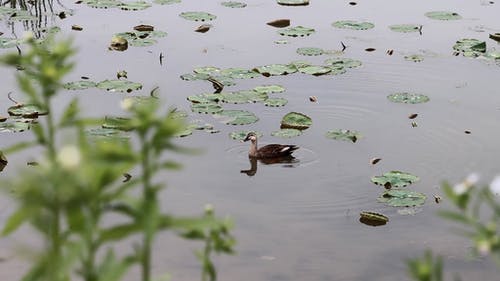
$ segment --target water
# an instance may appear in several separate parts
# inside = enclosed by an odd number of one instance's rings
[[[464,279],[497,280],[498,269],[487,260],[469,258],[471,242],[451,232],[452,225],[437,217],[435,212],[448,207],[447,203],[434,204],[433,194],[443,195],[438,185],[444,180],[455,182],[472,172],[479,172],[485,184],[498,172],[500,99],[496,83],[500,67],[480,60],[453,56],[451,47],[458,39],[471,37],[486,41],[489,47],[498,49],[497,43],[487,38],[489,33],[498,32],[498,4],[482,5],[483,1],[441,1],[434,3],[389,0],[361,1],[355,6],[348,5],[347,1],[314,1],[308,7],[282,7],[271,1],[248,0],[245,9],[231,9],[220,6],[218,1],[183,0],[181,4],[153,7],[143,11],[98,10],[71,3],[65,5],[75,13],[65,20],[52,19],[48,22],[61,26],[63,34],[73,36],[79,50],[76,69],[68,78],[68,82],[87,75],[96,81],[113,78],[118,70],[127,69],[129,79],[144,83],[143,95],[159,85],[163,101],[189,111],[187,96],[212,90],[210,83],[202,81],[187,82],[179,79],[179,75],[191,72],[194,67],[211,65],[223,68],[236,67],[251,68],[262,65],[304,60],[320,64],[330,56],[302,57],[294,51],[299,47],[314,46],[330,50],[340,50],[342,41],[347,47],[344,56],[361,60],[364,65],[343,75],[315,77],[299,74],[278,77],[241,80],[227,90],[249,89],[262,84],[281,84],[287,89],[284,93],[273,95],[286,97],[290,101],[284,108],[268,108],[260,104],[226,106],[251,110],[262,119],[255,124],[237,127],[224,125],[206,114],[190,116],[213,124],[221,131],[218,135],[199,132],[178,141],[185,146],[203,148],[204,153],[197,156],[171,155],[184,164],[184,170],[163,175],[170,188],[163,194],[164,209],[179,214],[199,214],[206,203],[215,204],[217,214],[231,216],[236,223],[237,256],[217,258],[220,280],[407,280],[405,259],[419,255],[427,247],[444,256],[446,273],[458,272]],[[420,176],[421,180],[412,186],[413,190],[425,193],[429,198],[420,212],[412,216],[403,216],[376,201],[382,190],[370,182],[370,178],[391,170],[402,170]],[[258,163],[253,177],[240,171],[250,169],[251,164],[246,156],[247,146],[227,138],[229,133],[241,129],[252,129],[264,132],[261,144],[277,142],[298,144],[302,148],[295,153],[298,162],[269,165]],[[158,275],[169,271],[175,280],[191,280],[199,278],[198,262],[191,253],[195,246],[164,233],[157,241],[154,270]],[[129,30],[134,26],[145,23],[168,32],[168,36],[152,47],[130,48],[125,53],[107,51],[112,34]],[[119,103],[124,95],[88,90],[61,94],[56,103],[64,104],[78,95],[87,115],[120,114]],[[313,125],[300,136],[289,140],[273,138],[269,134],[278,128],[281,117],[289,111],[303,112],[313,118]],[[3,238],[0,243],[8,260],[0,264],[0,276],[11,281],[21,275],[23,264],[16,260],[12,241],[36,240],[24,229],[18,237]],[[264,23],[279,18],[291,18],[292,24],[315,28],[317,33],[305,38],[288,38],[289,44],[277,45],[272,42],[283,38]],[[207,11],[218,16],[209,32],[201,34],[192,31],[201,24],[178,18],[179,13],[193,10]],[[410,91],[428,95],[432,101],[424,104],[410,105],[390,103],[385,96],[398,91]],[[374,228],[359,223],[359,213],[362,209],[382,212],[391,218],[386,226]],[[325,139],[326,131],[339,128],[357,130],[364,135],[356,144]],[[339,30],[332,27],[331,22],[344,19],[365,20],[375,23],[376,27],[366,31]],[[435,10],[453,10],[465,17],[459,21],[436,21],[425,17],[423,13]],[[389,31],[388,24],[421,23],[423,33],[402,34]],[[12,91],[19,98],[10,70],[0,69],[4,92]],[[10,174],[32,155],[28,152],[10,158],[11,162],[3,174]],[[1,134],[2,146],[29,138],[29,134]],[[403,55],[421,53],[426,58],[420,63],[405,61]],[[10,103],[3,94],[0,98],[1,112],[5,112]],[[84,27],[82,32],[70,31],[72,23]],[[6,201],[2,220],[13,206]],[[0,29],[7,37],[11,31],[5,23]],[[374,156],[383,160],[374,166],[369,163]],[[159,53],[165,54],[164,65],[159,65]],[[309,103],[308,96],[317,96],[318,103]],[[410,113],[419,113],[415,120],[407,119]],[[22,35],[22,26],[16,26],[16,35]],[[394,50],[392,57],[385,53],[390,49]],[[375,48],[375,52],[366,52],[365,48]],[[135,280],[134,270],[128,280]]]

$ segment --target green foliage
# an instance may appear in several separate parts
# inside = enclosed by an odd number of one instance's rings
[[[17,208],[4,224],[3,235],[8,235],[16,231],[21,225],[29,223],[44,242],[44,248],[33,257],[33,262],[22,280],[31,281],[68,281],[72,279],[90,281],[120,281],[131,265],[139,265],[142,273],[141,281],[152,281],[151,269],[152,247],[155,238],[160,231],[170,230],[190,239],[185,233],[198,233],[205,245],[204,250],[198,255],[202,262],[203,280],[215,280],[216,270],[211,258],[213,253],[231,253],[234,240],[230,234],[230,222],[215,217],[211,209],[202,216],[187,218],[180,218],[161,212],[158,194],[164,186],[154,180],[156,174],[168,169],[177,169],[179,165],[165,159],[165,152],[186,152],[190,151],[177,146],[172,140],[186,129],[182,113],[174,109],[162,113],[157,99],[140,100],[132,98],[125,99],[121,105],[129,114],[121,118],[108,117],[104,120],[89,120],[82,118],[76,98],[63,110],[57,121],[52,114],[52,100],[62,87],[63,77],[72,69],[71,56],[75,53],[70,41],[57,41],[49,37],[44,43],[38,43],[31,39],[26,40],[30,49],[21,55],[12,54],[1,57],[1,63],[24,70],[17,73],[18,84],[28,99],[28,103],[40,111],[48,112],[43,121],[31,124],[34,141],[20,144],[1,150],[6,154],[36,145],[40,147],[39,165],[18,171],[24,176],[10,179],[1,186],[8,187],[5,191],[16,203]],[[132,254],[117,255],[112,247],[112,243],[133,237],[143,237]],[[133,144],[128,141],[130,137],[114,129],[88,129],[88,125],[104,123],[108,127],[129,130],[129,135],[138,141]],[[120,223],[104,224],[102,218],[111,213],[120,218]],[[63,130],[65,135],[71,132],[77,137],[73,143],[60,143]],[[133,170],[139,173],[133,177],[127,173]]]
[[[443,281],[442,265],[442,261],[441,257],[433,257],[431,252],[427,251],[422,258],[418,258],[407,261],[410,276],[415,280],[422,281]]]

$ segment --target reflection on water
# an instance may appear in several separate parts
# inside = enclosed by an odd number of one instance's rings
[[[288,167],[290,168],[295,167],[295,164],[301,162],[293,156],[291,155],[287,155],[289,156],[270,158],[257,159],[252,157],[249,157],[250,169],[246,170],[241,170],[240,172],[245,174],[249,176],[254,176],[257,172],[258,162],[265,165],[280,164],[284,164],[283,167]]]

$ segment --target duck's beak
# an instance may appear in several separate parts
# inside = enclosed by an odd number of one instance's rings
[[[247,135],[245,139],[243,139],[243,142],[245,142],[249,140],[250,140],[250,139]]]

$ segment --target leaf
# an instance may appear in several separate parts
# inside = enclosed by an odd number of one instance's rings
[[[350,130],[344,129],[339,129],[335,130],[331,130],[326,133],[326,137],[329,138],[337,140],[350,141],[355,142],[361,138],[362,138],[362,135],[357,131]]]
[[[269,98],[263,102],[265,106],[274,107],[278,107],[285,106],[288,102],[288,100],[284,98]]]
[[[215,15],[205,12],[199,12],[192,11],[188,12],[184,12],[179,15],[181,17],[188,20],[197,21],[209,21],[213,20],[217,18]]]
[[[395,32],[409,33],[412,32],[419,32],[421,29],[421,25],[407,24],[400,24],[398,25],[390,25],[389,28],[390,29]]]
[[[351,20],[340,20],[342,21],[337,21],[333,23],[332,24],[333,27],[344,29],[361,30],[365,30],[374,28],[375,24],[368,22],[359,22]]]
[[[384,225],[389,221],[388,217],[382,214],[374,212],[368,211],[362,211],[360,214],[360,222],[361,222],[367,225],[374,226]]]
[[[6,122],[0,123],[0,133],[14,133],[26,131],[30,129],[30,123],[28,122],[12,121],[8,121],[10,122]]]
[[[404,187],[418,181],[419,179],[418,177],[408,173],[399,171],[392,171],[385,173],[381,176],[375,176],[371,178],[372,182],[378,185],[387,186],[389,183],[390,187]]]
[[[463,18],[456,12],[442,11],[432,11],[430,12],[425,13],[425,17],[426,16],[429,18],[437,20],[458,20]]]
[[[477,39],[473,39],[465,38],[466,39],[462,39],[458,40],[452,48],[457,51],[462,53],[464,56],[469,57],[476,57],[485,53],[486,51],[486,43],[485,41],[481,41]]]
[[[263,93],[252,90],[241,90],[243,91],[239,91],[230,93],[221,93],[220,95],[223,102],[236,104],[247,103],[252,103],[257,102],[264,101],[268,99],[267,93]]]
[[[424,194],[404,189],[392,189],[384,192],[378,199],[379,202],[385,203],[390,206],[397,207],[412,207],[424,205],[426,197]]]
[[[93,8],[106,9],[111,8],[115,8],[119,7],[122,3],[118,1],[114,0],[92,0],[84,2],[90,7]]]
[[[97,87],[101,89],[104,89],[111,92],[127,92],[129,93],[133,91],[133,90],[137,90],[142,89],[142,84],[134,82],[127,80],[105,80],[98,83]]]
[[[223,123],[230,125],[244,125],[251,124],[256,122],[260,119],[252,113],[248,111],[244,110],[223,110],[214,115],[214,117],[221,119]]]
[[[243,8],[247,6],[247,4],[242,2],[230,1],[226,1],[219,3],[223,6],[231,8]]]
[[[425,58],[421,55],[415,54],[411,55],[408,55],[404,56],[404,59],[408,61],[419,62],[423,61],[424,59]]]
[[[193,103],[216,103],[220,101],[222,97],[221,96],[220,94],[200,94],[196,95],[188,96],[187,100]]]
[[[104,123],[102,124],[102,128],[120,130],[125,131],[129,131],[133,129],[130,118],[121,117],[113,116],[105,116]]]
[[[250,70],[242,68],[227,68],[229,69],[225,69],[221,70],[220,75],[222,76],[226,76],[233,79],[248,79],[255,78],[260,76],[257,72]]]
[[[342,58],[339,57],[335,58],[330,58],[324,61],[325,64],[335,66],[340,66],[344,68],[353,68],[358,67],[362,65],[362,63],[361,61],[349,58]]]
[[[302,131],[297,129],[280,129],[280,130],[272,132],[271,135],[272,136],[283,138],[290,138],[294,137],[299,136],[302,134]]]
[[[309,0],[277,0],[277,2],[279,5],[290,6],[304,6],[309,5]]]
[[[313,66],[307,66],[299,68],[298,71],[302,73],[311,75],[318,76],[324,75],[329,73],[333,70],[329,67],[319,66],[315,66],[311,65]]]
[[[411,93],[405,92],[401,92],[399,93],[395,93],[388,96],[386,97],[391,101],[396,103],[400,103],[415,104],[428,102],[430,100],[427,96],[420,94]]]
[[[301,47],[296,50],[297,53],[301,55],[308,56],[315,56],[322,55],[324,52],[324,50],[320,48],[312,47]]]
[[[81,90],[90,88],[98,86],[97,85],[97,83],[92,81],[86,80],[79,80],[81,81],[76,81],[70,82],[63,84],[63,86],[65,89],[72,90]]]
[[[102,128],[94,128],[96,129],[91,129],[86,131],[85,133],[91,138],[95,140],[116,141],[127,141],[130,137],[126,134],[123,132],[119,130]]]
[[[281,28],[290,26],[290,19],[278,19],[266,23],[266,24],[274,27]]]
[[[100,236],[100,240],[103,242],[112,241],[116,241],[129,237],[133,234],[140,231],[141,230],[141,226],[136,223],[127,223],[125,224],[118,225],[105,229],[101,230]]]
[[[138,1],[136,2],[131,2],[123,3],[118,7],[122,10],[126,10],[135,11],[143,10],[152,6],[150,3],[143,1]]]
[[[281,93],[285,91],[285,89],[283,86],[279,85],[261,85],[263,86],[258,86],[253,89],[255,91],[268,94],[273,93]]]
[[[181,3],[181,0],[154,0],[153,2],[157,4],[164,5],[168,5],[177,3]]]
[[[281,121],[281,128],[287,128],[303,130],[309,128],[312,124],[312,119],[308,116],[302,113],[296,112],[290,112],[283,117]]]
[[[272,65],[267,65],[258,67],[254,69],[257,72],[267,77],[270,76],[284,75],[291,74],[297,72],[297,68],[296,67],[292,65],[278,64],[270,64]]]
[[[195,103],[191,105],[191,109],[193,112],[200,113],[212,114],[217,113],[222,111],[224,109],[218,104],[209,102],[207,103]]]
[[[238,131],[230,133],[229,136],[230,138],[234,140],[243,141],[246,137],[248,133],[252,132],[256,134],[258,138],[262,137],[264,135],[261,133],[256,131],[250,130],[241,130],[243,131]]]
[[[41,115],[47,115],[48,111],[44,110],[37,106],[35,105],[27,104],[25,105],[18,105],[9,107],[8,110],[9,115],[14,116],[20,116],[26,118],[36,118]]]
[[[312,28],[311,28],[300,26],[295,26],[297,27],[292,27],[281,30],[278,31],[279,34],[283,36],[297,37],[301,37],[308,36],[314,33],[316,31]]]
[[[26,221],[30,218],[31,218],[33,213],[33,209],[26,207],[21,207],[16,210],[7,220],[4,225],[4,227],[2,231],[2,235],[5,236],[15,231]]]

